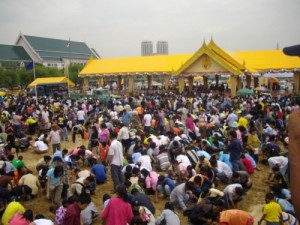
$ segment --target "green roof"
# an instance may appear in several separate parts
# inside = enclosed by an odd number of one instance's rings
[[[32,60],[25,50],[22,46],[10,45],[6,45],[0,44],[0,61],[30,61]]]
[[[61,61],[63,57],[64,58],[85,59],[89,59],[92,55],[97,58],[94,54],[84,42],[80,42],[65,40],[53,39],[49,38],[39,37],[24,35],[25,38],[34,50],[42,59],[47,60],[51,59],[49,60]],[[68,49],[67,45],[70,41],[70,46]]]

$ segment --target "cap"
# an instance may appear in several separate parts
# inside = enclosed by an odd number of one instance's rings
[[[232,128],[237,128],[238,127],[238,123],[236,121],[232,123],[234,124],[231,125]]]
[[[137,200],[131,203],[133,204],[131,205],[136,206],[140,206],[139,200],[138,202]]]

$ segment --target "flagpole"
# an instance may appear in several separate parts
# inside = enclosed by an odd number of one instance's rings
[[[38,101],[37,90],[36,86],[38,85],[35,85],[35,90],[36,102],[36,106],[38,106]],[[35,65],[34,61],[32,61],[33,63],[33,69],[34,81],[36,78],[35,69]]]
[[[67,76],[68,80],[67,82],[68,86],[68,96],[70,99],[70,94],[69,79],[70,79],[69,72],[69,66],[71,63],[71,48],[70,37],[69,39],[69,44],[68,42],[69,46],[69,61],[67,73],[68,78]]]

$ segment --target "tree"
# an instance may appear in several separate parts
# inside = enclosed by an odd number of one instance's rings
[[[7,88],[12,89],[17,86],[19,85],[19,81],[17,73],[17,71],[9,70],[0,71],[0,77],[1,77],[0,81],[0,85]]]

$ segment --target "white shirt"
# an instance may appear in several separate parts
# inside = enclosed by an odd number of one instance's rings
[[[240,184],[231,184],[227,186],[223,191],[225,196],[229,196],[227,197],[231,200],[234,200],[236,194],[235,189],[238,187],[242,188],[242,185]]]
[[[144,126],[150,127],[151,125],[152,116],[149,114],[145,114],[143,119],[144,121]]]
[[[274,157],[270,157],[268,160],[269,167],[270,171],[270,173],[272,172],[272,168],[277,164],[279,165],[280,169],[281,170],[287,166],[288,162],[288,158],[287,158],[283,156],[276,156]]]
[[[36,225],[54,225],[54,224],[51,220],[47,219],[36,219],[38,220],[34,220],[33,223]]]
[[[122,144],[118,140],[114,139],[111,143],[108,153],[109,156],[113,156],[113,158],[111,164],[119,166],[122,166],[123,164],[123,148]]]
[[[217,170],[219,173],[224,172],[227,177],[230,178],[231,178],[233,173],[231,169],[227,164],[223,162],[218,160],[217,163]]]
[[[84,120],[85,112],[83,110],[79,110],[77,113],[77,119],[80,120]]]
[[[152,171],[151,158],[147,155],[143,155],[141,156],[137,159],[137,163],[140,163],[141,165],[141,167],[145,167],[147,170]]]
[[[34,146],[38,151],[42,151],[43,152],[48,150],[48,147],[43,141],[39,140],[37,141],[35,141]]]
[[[187,165],[192,165],[189,159],[186,155],[181,155],[183,154],[179,155],[176,157],[176,159],[179,163],[183,163]]]
[[[118,134],[118,140],[125,140],[129,139],[129,131],[127,127],[125,126],[123,126],[120,130]]]

